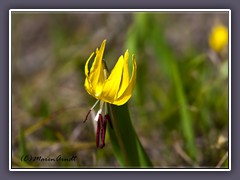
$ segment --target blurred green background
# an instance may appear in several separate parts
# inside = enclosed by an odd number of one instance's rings
[[[135,130],[154,167],[158,168],[207,167],[228,167],[228,53],[227,45],[221,52],[215,52],[208,46],[208,41],[211,30],[215,25],[220,24],[225,25],[228,29],[228,13],[220,12],[156,12],[150,13],[132,12],[110,12],[106,13],[94,12],[12,12],[12,53],[11,65],[12,70],[12,167],[75,167],[120,167],[107,136],[105,149],[96,149],[94,123],[87,121],[84,125],[82,122],[90,108],[95,101],[85,90],[83,85],[85,79],[84,70],[85,62],[92,52],[99,46],[103,40],[108,39],[104,57],[111,70],[119,56],[124,53],[126,49],[135,54],[138,68],[136,86],[132,97],[128,103]],[[45,157],[55,157],[60,154],[65,157],[78,156],[77,161],[45,162],[25,162],[20,160],[23,154]]]

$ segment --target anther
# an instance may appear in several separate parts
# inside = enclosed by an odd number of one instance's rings
[[[113,130],[113,127],[110,116],[109,115],[108,113],[106,116],[105,114],[105,119],[108,120],[110,126]]]
[[[103,121],[103,125],[101,129],[101,144],[100,148],[103,148],[105,145],[105,136],[106,132],[107,122],[106,116],[105,116]]]
[[[85,123],[86,122],[91,111],[91,109],[90,109],[87,114],[84,121],[82,122]]]
[[[97,122],[97,126],[96,137],[96,146],[98,149],[99,145],[100,137],[100,133],[102,125],[102,116],[100,113],[99,115],[98,119],[99,118]]]

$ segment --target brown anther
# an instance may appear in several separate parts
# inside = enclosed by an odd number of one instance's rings
[[[84,121],[82,122],[85,123],[86,122],[91,111],[91,109],[90,109],[87,114]]]
[[[107,120],[106,117],[104,117],[103,124],[101,131],[101,144],[100,148],[103,148],[105,145],[105,137],[107,124]]]
[[[104,120],[101,113],[100,115],[99,113],[97,124],[96,139],[96,147],[103,148],[105,145],[105,138],[107,126],[107,122],[109,122],[111,128],[113,129],[113,128],[110,116],[108,114],[104,116]],[[98,143],[102,142],[101,143],[101,144]]]
[[[109,115],[108,113],[106,116],[105,114],[105,117],[108,121],[111,128],[113,129],[113,127],[110,116]]]

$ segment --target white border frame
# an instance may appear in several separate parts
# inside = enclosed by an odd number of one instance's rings
[[[231,171],[231,10],[229,9],[10,9],[9,12],[9,171]],[[82,168],[76,169],[72,169],[68,168],[64,169],[63,168],[55,169],[50,168],[36,169],[38,168],[20,169],[12,168],[12,159],[11,154],[12,156],[11,149],[12,151],[11,126],[12,117],[11,115],[12,111],[11,106],[12,101],[11,98],[12,94],[11,83],[12,80],[11,75],[11,24],[11,18],[12,12],[229,12],[229,49],[228,76],[229,74],[228,81],[228,105],[229,121],[229,140],[228,138],[229,144],[228,158],[229,160],[229,169],[209,168],[206,169],[202,168],[168,168],[153,168],[149,169],[141,168],[135,169],[128,168],[115,169],[111,168],[103,169],[105,168],[94,169],[96,168],[88,169]]]

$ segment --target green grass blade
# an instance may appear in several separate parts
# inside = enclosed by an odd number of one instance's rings
[[[183,132],[183,134],[187,142],[186,148],[191,158],[196,159],[196,148],[195,144],[193,128],[193,124],[190,113],[188,109],[188,105],[186,97],[180,76],[180,74],[177,66],[176,63],[172,63],[172,76],[175,89],[176,89],[176,93],[177,101],[179,105],[181,120]]]
[[[19,134],[19,153],[20,157],[23,155],[27,154],[27,150],[26,145],[25,137],[23,128],[21,126]]]
[[[167,70],[166,76],[167,74],[172,80],[173,85],[175,90],[177,102],[178,103],[179,111],[181,119],[182,129],[183,135],[186,141],[186,149],[190,157],[196,160],[197,150],[195,144],[193,126],[193,122],[191,118],[190,112],[188,109],[188,103],[186,95],[184,91],[184,86],[181,78],[181,74],[179,70],[178,65],[177,59],[174,55],[174,53],[171,49],[166,42],[162,32],[155,25],[155,27],[152,31],[152,44],[155,50],[156,54],[158,58],[158,61],[161,67],[164,66],[165,70]]]

